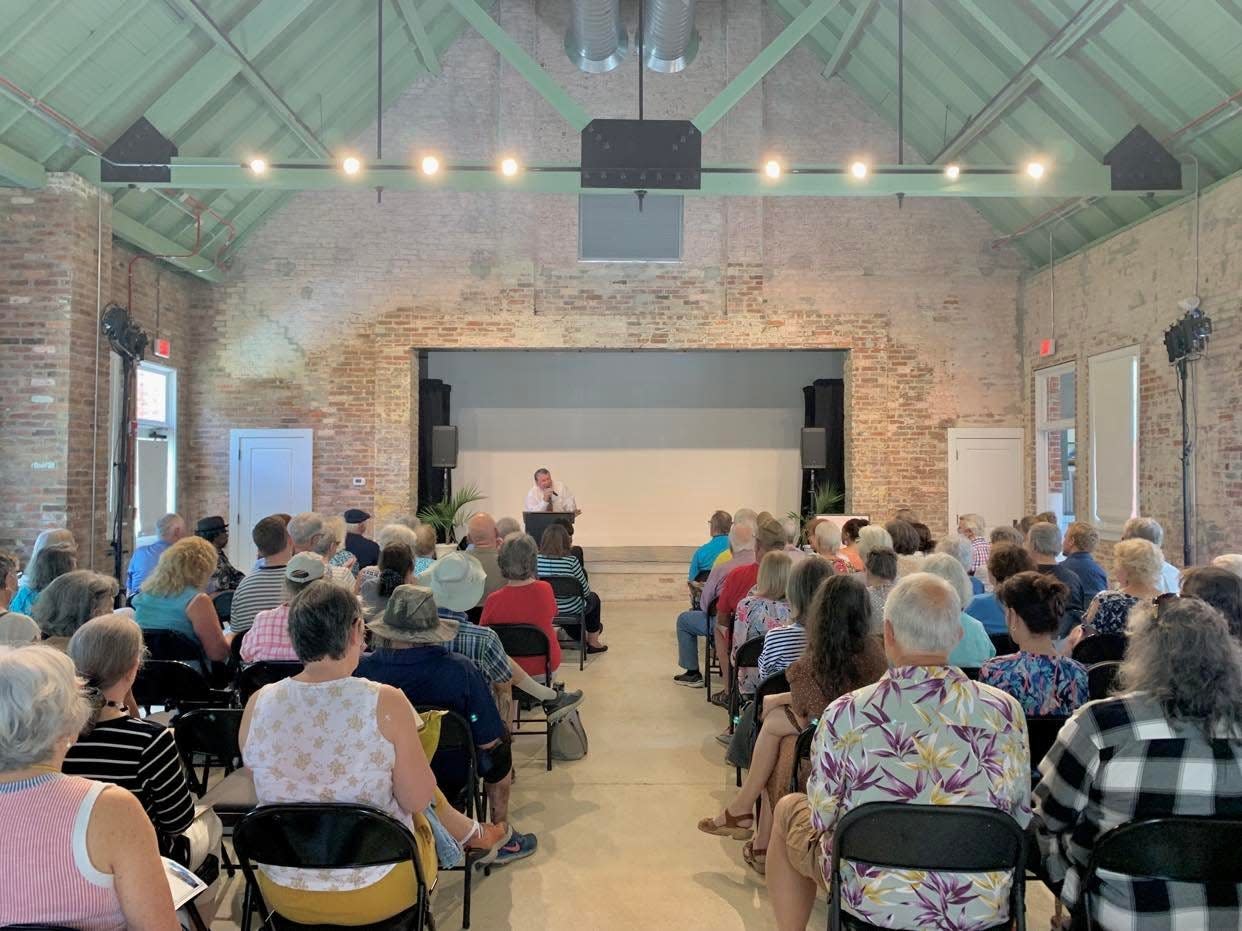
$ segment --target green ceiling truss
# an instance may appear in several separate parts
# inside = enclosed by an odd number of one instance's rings
[[[305,171],[274,172],[267,185],[229,168],[258,153],[274,163],[336,158],[375,117],[376,0],[5,0],[0,3],[0,74],[83,129],[79,137],[11,92],[0,93],[0,184],[41,187],[48,171],[74,170],[98,178],[98,160],[88,153],[113,141],[140,115],[176,142],[188,162],[215,167],[174,170],[176,180],[228,222],[202,217],[202,256],[177,262],[199,275],[219,275],[211,259],[231,254],[298,190],[340,183]],[[928,164],[1015,165],[1038,153],[1051,158],[1055,170],[1039,191],[1001,191],[1013,178],[966,175],[957,191],[1037,266],[1145,218],[1180,196],[1104,196],[1097,161],[1134,123],[1142,123],[1189,165],[1195,160],[1203,187],[1242,168],[1242,2],[1236,0],[909,0],[905,3],[906,149]],[[778,18],[764,49],[693,119],[706,132],[798,45],[811,51],[825,77],[843,80],[895,127],[897,83],[896,0],[766,0]],[[421,79],[443,80],[443,56],[465,29],[474,28],[573,127],[582,128],[592,116],[488,14],[496,0],[384,0],[384,107]],[[114,231],[151,252],[190,251],[196,217],[174,193],[139,189],[114,190]],[[476,171],[444,177],[439,186],[475,190],[577,190],[577,176],[528,172],[511,182]],[[839,175],[785,175],[781,194],[854,194],[859,190]],[[876,174],[867,181],[871,194],[902,185],[930,195],[944,179]],[[707,175],[709,191],[772,194],[756,176]],[[424,189],[426,180],[392,171],[384,186]],[[869,153],[877,164],[896,154],[895,136],[891,152]]]

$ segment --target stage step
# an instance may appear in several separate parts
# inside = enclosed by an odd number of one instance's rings
[[[648,547],[619,547],[584,547],[591,588],[598,593],[602,601],[617,600],[633,601],[642,600],[686,599],[688,605],[688,592],[686,586],[687,568],[695,547],[660,546]]]

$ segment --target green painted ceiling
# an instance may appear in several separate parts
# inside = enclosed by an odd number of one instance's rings
[[[1037,153],[1056,159],[1099,159],[1137,122],[1164,141],[1177,157],[1198,159],[1203,186],[1242,167],[1242,97],[1242,0],[905,0],[905,128],[908,161],[956,160],[966,164],[1016,164]],[[354,137],[374,120],[376,5],[364,0],[197,0],[212,22],[203,21],[191,0],[0,0],[0,75],[64,115],[105,147],[144,114],[186,156],[319,158]],[[804,42],[817,54],[826,73],[836,73],[895,126],[897,115],[897,0],[842,0]],[[1170,199],[1116,196],[1069,204],[1048,199],[979,199],[973,203],[1003,237],[1018,232],[1013,242],[1036,266],[1048,261],[1050,229],[1058,257],[1145,217]],[[448,0],[389,0],[385,10],[385,105],[393,102],[419,78],[439,73],[439,58],[466,26]],[[53,170],[70,170],[86,152],[53,119],[33,114],[0,84],[0,144]],[[192,212],[174,196],[131,190],[118,193],[116,211],[189,250],[195,237]],[[238,230],[232,250],[291,194],[234,190],[204,192],[200,198]],[[203,222],[204,253],[214,255],[228,239],[226,227],[208,215]],[[807,7],[807,0],[767,0],[788,21]],[[252,71],[229,46],[230,41],[253,67]]]

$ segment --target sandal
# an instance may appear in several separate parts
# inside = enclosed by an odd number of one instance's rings
[[[748,840],[753,834],[754,815],[749,812],[740,816],[733,816],[726,808],[723,813],[725,821],[724,825],[720,825],[712,818],[701,819],[698,823],[698,829],[705,833],[716,836],[729,837],[735,840]]]
[[[766,876],[766,848],[762,850],[756,850],[751,841],[747,841],[743,847],[743,858],[747,865],[752,868],[755,872],[762,876]]]

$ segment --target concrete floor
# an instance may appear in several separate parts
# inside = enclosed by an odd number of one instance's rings
[[[670,681],[677,671],[673,621],[682,604],[667,601],[606,603],[604,617],[609,653],[594,657],[582,674],[567,651],[560,676],[570,688],[582,688],[587,696],[581,711],[590,740],[589,756],[575,763],[555,763],[551,773],[544,770],[542,737],[519,737],[514,744],[517,771],[510,816],[517,829],[539,835],[539,851],[527,860],[476,878],[473,891],[472,928],[565,931],[573,929],[768,929],[774,927],[763,881],[741,861],[741,843],[702,834],[694,827],[699,818],[717,813],[734,789],[734,772],[723,764],[724,748],[713,739],[725,724],[725,713],[706,702],[703,690],[680,687]],[[442,873],[433,900],[439,931],[460,928],[462,879],[460,873]],[[1028,885],[1028,928],[1047,928],[1052,899],[1041,884]],[[237,880],[229,888],[213,929],[235,929]],[[809,927],[825,928],[826,906],[818,905]]]

